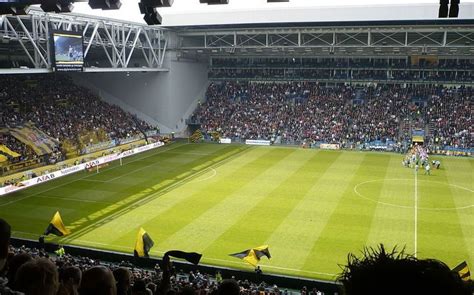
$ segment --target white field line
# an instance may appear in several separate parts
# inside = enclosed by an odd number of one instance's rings
[[[203,179],[199,179],[191,181],[192,183],[201,182],[208,180],[216,176],[217,172],[214,168],[210,168],[213,173],[211,173],[213,174]]]
[[[139,199],[132,203],[128,204],[127,208],[135,206],[141,206],[146,203],[153,199],[157,195],[167,193],[169,190],[181,185],[183,183],[190,182],[189,180],[197,176],[195,175],[202,171],[197,171],[196,173],[189,175],[182,179],[173,183],[173,184],[163,190],[160,190],[153,193],[144,197],[143,199]],[[107,223],[113,220],[126,209],[121,209],[121,210],[102,219],[99,220]],[[240,154],[243,151],[240,151],[234,154],[233,154],[227,158],[212,165],[207,168],[213,168],[213,166],[220,165],[222,161],[232,159]],[[89,228],[99,221],[97,221],[88,226],[84,228],[79,230],[79,234],[82,234],[83,231]]]
[[[6,203],[2,204],[0,204],[0,207],[15,203],[31,197],[36,196],[55,189],[61,187],[65,186],[72,183],[82,180],[84,180],[88,178],[97,175],[95,174],[90,174],[85,176],[65,183],[60,185],[55,186],[51,188],[40,192],[25,196],[26,197],[16,199]],[[180,145],[166,150],[160,151],[151,155],[142,158],[136,159],[125,164],[124,165],[124,166],[131,163],[155,156],[157,154],[161,153],[178,148],[182,146],[187,145],[187,142],[186,144]],[[115,169],[123,166],[116,166],[107,170],[107,171]]]
[[[412,179],[395,178],[393,179],[376,179],[362,182],[354,186],[353,190],[355,194],[362,198],[375,203],[393,207],[413,210],[413,206],[409,206],[399,205],[387,202],[377,201],[364,195],[358,191],[358,188],[368,183],[387,181],[412,181]],[[418,210],[435,211],[444,211],[463,210],[471,208],[474,208],[474,204],[468,205],[460,207],[442,208],[418,207]],[[433,183],[437,183],[445,185],[450,186],[473,193],[474,191],[468,188],[459,185],[441,182],[440,181],[422,180],[417,180],[419,181]]]

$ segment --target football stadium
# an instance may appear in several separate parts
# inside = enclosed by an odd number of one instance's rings
[[[0,294],[200,294],[331,294],[474,294],[470,270],[474,265],[474,87],[474,0],[363,1],[255,0],[16,0],[0,4]]]

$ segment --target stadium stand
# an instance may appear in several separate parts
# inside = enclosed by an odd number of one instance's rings
[[[135,118],[118,107],[107,104],[98,97],[85,88],[75,85],[69,77],[64,75],[34,75],[29,77],[9,76],[3,76],[0,81],[2,112],[0,123],[1,130],[0,137],[3,148],[0,152],[12,163],[31,160],[37,158],[46,164],[50,163],[52,158],[56,162],[70,156],[88,153],[119,144],[142,138],[142,132],[153,128],[143,121]]]
[[[320,143],[333,143],[348,146],[355,144],[369,144],[374,142],[395,143],[400,147],[402,142],[410,141],[409,136],[404,135],[404,122],[408,122],[412,129],[417,128],[427,129],[429,134],[429,143],[433,149],[442,149],[446,147],[454,147],[467,150],[473,147],[471,116],[472,89],[464,87],[456,88],[449,88],[438,86],[423,85],[402,87],[395,84],[372,86],[349,86],[345,85],[328,87],[316,82],[268,82],[264,83],[227,81],[210,84],[207,93],[207,101],[196,111],[191,120],[200,123],[206,133],[217,131],[224,137],[228,137],[238,141],[245,139],[263,139],[298,145],[308,141],[313,144]]]
[[[130,114],[125,112],[116,106],[112,106],[104,102],[85,88],[75,85],[69,77],[62,75],[33,76],[25,81],[24,77],[9,76],[3,77],[0,83],[6,106],[5,113],[10,112],[11,116],[2,116],[1,126],[12,128],[23,125],[30,122],[56,140],[61,141],[65,139],[74,138],[84,130],[104,130],[111,139],[120,139],[140,133]],[[142,129],[150,129],[149,125],[139,120]],[[22,105],[25,109],[17,109],[16,105]]]

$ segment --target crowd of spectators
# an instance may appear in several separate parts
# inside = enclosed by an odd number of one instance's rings
[[[140,129],[147,130],[152,128],[145,122],[135,118],[131,114],[124,111],[117,106],[106,103],[86,88],[76,85],[68,76],[52,74],[48,75],[36,75],[28,77],[22,76],[4,76],[0,81],[0,104],[1,108],[0,127],[6,127],[13,128],[31,122],[46,134],[60,142],[66,139],[75,139],[82,131],[104,130],[111,139],[118,139],[130,137],[140,133]]]
[[[205,133],[218,131],[221,136],[236,139],[257,139],[274,140],[281,138],[281,142],[300,144],[306,141],[330,143],[366,143],[374,141],[395,142],[405,139],[401,131],[402,121],[413,121],[424,128],[426,124],[433,124],[434,128],[430,137],[437,138],[436,144],[469,148],[473,146],[472,136],[471,107],[474,91],[470,88],[449,89],[441,87],[418,86],[404,87],[397,85],[381,85],[374,87],[360,87],[348,86],[326,87],[314,82],[259,83],[236,82],[211,83],[207,91],[207,101],[199,106],[191,119],[199,122]]]
[[[0,142],[3,146],[4,145],[14,152],[20,154],[20,156],[18,157],[13,157],[9,154],[3,153],[1,153],[9,159],[9,161],[14,162],[26,160],[35,158],[36,156],[34,152],[31,148],[20,141],[13,136],[9,134],[5,133],[5,134],[0,133]]]
[[[474,148],[473,142],[474,130],[472,121],[473,111],[473,107],[474,89],[462,87],[458,89],[443,89],[436,95],[432,95],[429,100],[429,106],[426,108],[425,115],[428,120],[432,134],[430,138],[430,143],[436,145],[451,146],[457,148]]]
[[[403,70],[357,69],[340,68],[332,69],[322,69],[318,68],[314,69],[300,68],[290,69],[292,68],[211,68],[208,75],[212,79],[233,79],[237,78],[246,79],[266,79],[270,80],[281,79],[291,79],[295,80],[316,79],[346,80],[389,81],[465,81],[471,82],[474,78],[474,74],[470,71],[448,71],[444,70],[436,71],[426,70],[422,71],[418,70]]]

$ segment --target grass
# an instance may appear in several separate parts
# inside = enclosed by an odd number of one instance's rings
[[[270,245],[272,260],[262,259],[261,266],[264,272],[332,280],[345,262],[348,252],[359,253],[364,246],[375,246],[382,242],[388,247],[405,246],[408,252],[417,253],[418,257],[432,257],[442,260],[452,267],[464,260],[474,266],[474,224],[473,159],[440,157],[442,170],[433,170],[431,177],[401,166],[402,155],[383,153],[311,150],[285,147],[251,147],[240,145],[195,144],[176,143],[166,147],[125,159],[122,167],[117,162],[99,172],[82,172],[0,198],[0,216],[11,223],[16,237],[36,239],[45,229],[55,211],[59,210],[66,225],[73,233],[65,238],[48,237],[51,241],[132,253],[138,227],[144,227],[156,243],[150,255],[160,257],[165,250],[177,249],[203,253],[202,263],[252,270],[251,266],[227,255],[264,244]]]

